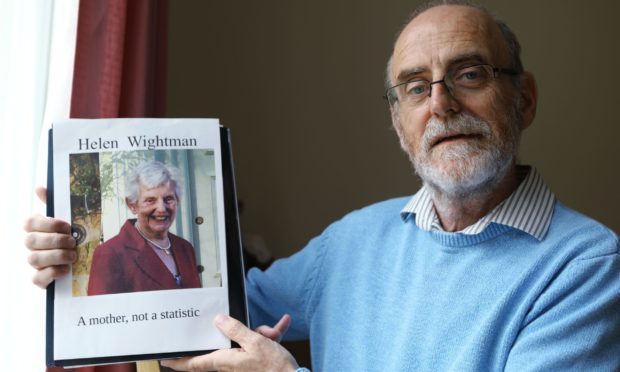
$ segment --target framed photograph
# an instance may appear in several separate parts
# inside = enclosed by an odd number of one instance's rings
[[[173,357],[198,354],[233,346],[211,323],[216,313],[226,313],[247,324],[247,310],[235,188],[228,130],[224,128],[214,119],[73,119],[54,124],[51,130],[48,181],[48,214],[71,222],[78,255],[70,274],[56,281],[47,291],[47,365],[52,366],[76,366]]]

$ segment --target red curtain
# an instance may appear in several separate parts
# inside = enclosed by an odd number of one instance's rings
[[[155,117],[163,117],[165,113],[165,93],[167,38],[167,16],[168,0],[80,0],[78,18],[76,47],[70,117],[75,118]],[[69,370],[79,372],[136,372],[136,363],[121,364],[90,367],[83,367]],[[60,368],[48,368],[47,372],[59,372],[68,370]]]
[[[77,36],[71,106],[71,117],[76,118],[151,117],[162,117],[165,113],[165,92],[167,37],[167,0],[81,0],[79,7]]]

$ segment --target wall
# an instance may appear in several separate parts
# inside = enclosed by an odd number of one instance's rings
[[[186,0],[170,3],[170,23],[168,117],[219,117],[232,131],[238,193],[246,206],[241,220],[243,231],[261,234],[276,256],[286,256],[303,247],[304,243],[346,212],[386,198],[414,193],[419,184],[391,129],[387,107],[382,99],[384,66],[395,34],[416,1],[365,1],[349,0],[304,2],[296,1],[226,2]],[[616,18],[620,5],[612,1],[488,1],[484,2],[509,23],[522,41],[524,65],[537,76],[540,95],[538,117],[523,138],[521,160],[537,166],[560,200],[620,231],[620,220],[616,212],[620,204],[619,148],[620,122],[615,110],[620,93],[620,53],[617,43],[620,25]]]

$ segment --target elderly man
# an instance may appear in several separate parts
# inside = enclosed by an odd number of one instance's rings
[[[314,369],[331,371],[408,370],[439,371],[535,370],[539,371],[582,370],[612,371],[620,369],[620,266],[618,237],[605,227],[563,206],[552,194],[534,168],[515,164],[520,134],[535,118],[537,92],[533,76],[522,69],[518,42],[508,27],[480,8],[448,2],[420,7],[398,37],[389,63],[387,96],[395,129],[424,186],[412,198],[389,200],[354,212],[335,223],[293,257],[275,262],[266,272],[250,271],[247,285],[251,317],[254,324],[272,324],[285,313],[292,315],[288,338],[310,338]],[[298,366],[278,344],[223,316],[215,320],[222,331],[242,345],[242,352],[223,350],[204,356],[167,362],[172,368],[198,370],[253,370],[294,370]],[[287,316],[274,329],[258,331],[272,339],[283,332],[289,320]],[[38,284],[51,281],[56,271],[49,269],[35,277]]]
[[[126,182],[126,204],[136,218],[125,222],[119,233],[96,248],[91,267],[87,294],[94,295],[155,290],[190,288],[197,288],[201,286],[193,246],[188,241],[169,232],[176,215],[178,199],[181,194],[178,170],[157,161],[147,161],[136,167],[128,176]]]

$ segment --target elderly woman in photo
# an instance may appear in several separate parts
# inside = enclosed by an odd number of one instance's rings
[[[196,264],[195,254],[191,243],[169,232],[175,217],[181,188],[177,170],[157,161],[148,161],[135,168],[128,176],[126,186],[127,194],[125,200],[128,207],[137,218],[127,220],[118,234],[97,247],[93,256],[88,287],[88,295],[95,295],[142,291],[188,288],[196,288],[201,286]]]

